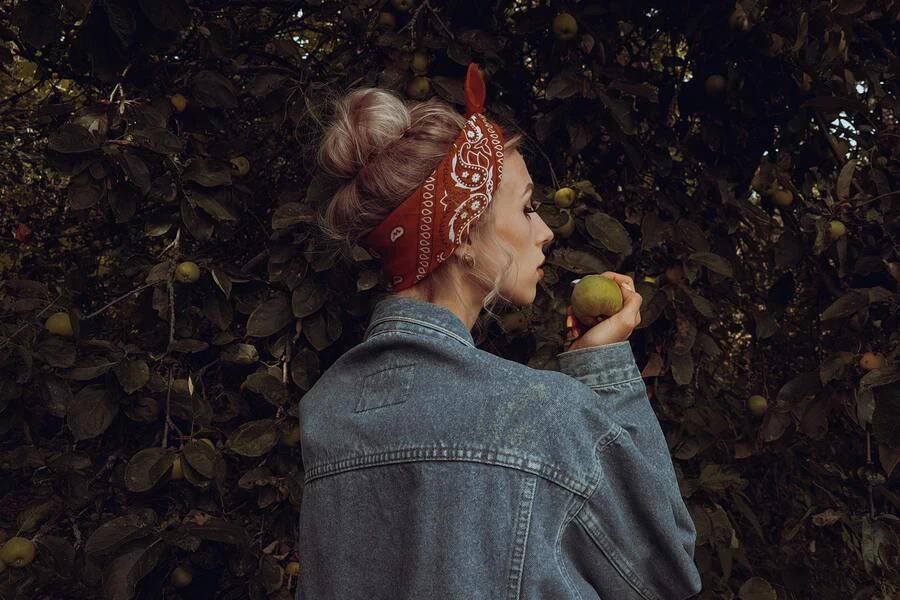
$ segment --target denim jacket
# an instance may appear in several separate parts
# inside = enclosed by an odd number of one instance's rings
[[[454,313],[433,303],[388,295],[377,304],[363,341],[340,357],[302,398],[300,406],[301,440],[305,484],[300,511],[299,552],[301,565],[296,600],[530,599],[678,600],[694,596],[702,587],[694,560],[695,526],[683,502],[663,433],[652,409],[628,341],[557,354],[561,371],[534,369],[475,348],[472,335]]]

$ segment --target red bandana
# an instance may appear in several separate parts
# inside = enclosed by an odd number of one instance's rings
[[[491,202],[502,177],[504,137],[502,131],[482,114],[485,97],[485,85],[475,62],[468,67],[465,89],[468,120],[446,155],[424,183],[420,186],[363,239],[361,245],[382,260],[391,291],[401,291],[419,282],[450,256],[468,234],[469,226],[481,216]]]

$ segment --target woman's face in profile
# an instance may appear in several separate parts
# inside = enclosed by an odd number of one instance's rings
[[[494,197],[496,216],[494,225],[497,235],[511,247],[515,260],[504,275],[501,287],[503,294],[515,304],[521,306],[530,304],[534,301],[537,284],[543,274],[539,269],[545,258],[542,248],[554,238],[553,232],[532,208],[533,183],[523,157],[517,150],[505,157],[503,176]]]

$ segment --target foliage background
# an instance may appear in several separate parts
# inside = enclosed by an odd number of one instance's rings
[[[298,401],[333,360],[359,341],[382,277],[378,264],[360,248],[347,257],[321,242],[314,222],[332,184],[314,172],[313,153],[332,98],[357,85],[378,85],[406,94],[414,76],[426,77],[429,92],[463,108],[462,81],[469,60],[481,64],[488,83],[488,114],[520,126],[530,138],[526,153],[544,218],[559,230],[571,214],[576,228],[570,237],[558,233],[536,302],[518,318],[485,322],[480,347],[539,368],[550,368],[561,347],[569,280],[608,269],[633,273],[644,297],[643,322],[631,341],[674,456],[682,491],[698,526],[697,562],[704,576],[703,598],[896,598],[899,594],[897,461],[900,457],[897,293],[900,156],[898,100],[900,2],[885,0],[685,2],[416,2],[407,10],[382,0],[343,2],[261,0],[28,0],[0,7],[2,84],[0,143],[0,540],[16,535],[35,539],[35,562],[0,573],[0,596],[14,598],[290,597],[296,582],[283,568],[294,559],[303,474],[296,434]],[[578,34],[563,42],[550,29],[561,10],[576,17]],[[43,323],[58,310],[70,314],[74,336],[50,334]],[[551,201],[554,188],[569,185],[579,191],[574,207],[562,211]],[[192,284],[174,279],[180,261],[197,262],[202,277]],[[189,587],[174,590],[168,575],[180,564],[194,575]],[[768,398],[768,413],[755,418],[745,404],[752,393]],[[882,368],[867,371],[857,364],[865,351],[885,357]],[[845,223],[847,234],[834,241],[827,232],[831,219]],[[428,56],[425,73],[411,71],[412,52]],[[792,204],[776,205],[776,190],[791,191]],[[723,75],[724,89],[706,88],[710,75]],[[183,466],[184,479],[172,479],[175,460]]]

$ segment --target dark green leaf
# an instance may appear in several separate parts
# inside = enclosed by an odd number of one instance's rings
[[[139,0],[139,5],[142,11],[150,21],[154,27],[162,31],[177,32],[185,28],[190,22],[190,9],[184,0]]]
[[[259,360],[259,355],[255,346],[241,343],[237,343],[227,347],[222,351],[221,358],[223,361],[238,364],[243,364],[247,365],[255,363]]]
[[[690,383],[693,378],[694,364],[693,358],[690,352],[682,354],[670,354],[671,362],[671,368],[672,374],[676,382],[680,385],[686,385]]]
[[[288,399],[288,395],[287,390],[281,380],[266,372],[257,372],[248,376],[244,382],[243,386],[252,391],[263,396],[267,401],[276,406],[283,406]]]
[[[103,433],[109,426],[118,412],[118,404],[113,391],[101,385],[91,385],[83,388],[74,396],[67,410],[67,424],[73,434],[74,441],[79,441],[95,437]]]
[[[266,337],[279,331],[293,321],[293,317],[287,297],[279,295],[260,304],[250,315],[247,322],[247,335],[257,337]]]
[[[212,479],[214,476],[214,469],[217,456],[215,451],[204,442],[194,440],[185,445],[182,450],[185,462],[189,465],[201,476],[207,479]]]
[[[740,600],[777,600],[777,594],[775,590],[768,581],[761,577],[755,576],[744,582],[739,591],[738,596]]]
[[[869,299],[868,294],[855,290],[850,290],[835,301],[827,308],[822,313],[820,317],[823,321],[846,317],[853,314],[869,305]]]
[[[803,400],[818,393],[822,386],[818,369],[816,370],[803,372],[792,379],[782,386],[777,395],[777,405],[786,407],[798,404]]]
[[[156,153],[166,155],[180,153],[183,149],[183,143],[176,135],[164,129],[152,129],[148,130],[134,130],[130,132],[134,144],[148,149]]]
[[[44,339],[36,349],[37,354],[50,366],[58,368],[67,368],[71,367],[75,364],[77,357],[76,345],[73,340],[64,338],[60,336],[51,336]]]
[[[302,204],[298,202],[289,202],[279,206],[275,211],[272,218],[272,228],[277,231],[300,223],[312,223],[316,222],[316,216]]]
[[[195,158],[190,163],[185,170],[182,176],[187,181],[193,181],[205,187],[213,187],[223,185],[229,185],[232,183],[230,167],[222,161],[216,161],[199,158]]]
[[[138,156],[130,152],[123,152],[120,156],[120,164],[124,172],[125,180],[133,184],[143,195],[147,195],[151,188],[151,179],[149,169],[144,161]]]
[[[228,438],[228,447],[234,452],[243,456],[252,457],[262,456],[271,450],[277,443],[279,439],[279,432],[273,419],[263,419],[244,423]]]
[[[137,513],[131,513],[110,519],[95,530],[90,536],[85,544],[84,549],[85,554],[95,557],[103,557],[113,552],[124,544],[146,536],[153,532],[152,526],[156,523],[156,513],[151,509],[146,509]]]
[[[193,201],[208,214],[217,220],[222,221],[239,221],[239,216],[235,209],[223,199],[218,198],[212,194],[202,192],[192,191],[190,196]]]
[[[318,354],[308,348],[304,348],[294,355],[291,362],[291,377],[293,381],[301,390],[308,391],[316,381],[320,375],[320,364]]]
[[[625,135],[634,135],[636,132],[633,123],[629,106],[622,101],[611,97],[603,91],[598,89],[597,94]]]
[[[103,139],[90,132],[84,127],[72,123],[68,123],[63,125],[49,136],[48,143],[49,148],[58,152],[68,154],[86,152],[99,148]]]
[[[131,457],[125,469],[124,478],[126,487],[129,491],[138,493],[145,492],[153,488],[172,466],[177,455],[173,449],[166,449],[158,447],[149,447],[141,450]]]
[[[545,92],[545,96],[546,100],[563,99],[568,98],[581,92],[583,87],[583,78],[572,70],[566,70],[559,73],[552,78],[547,85]]]
[[[327,299],[326,292],[313,280],[309,279],[305,279],[293,290],[291,304],[291,309],[294,316],[298,318],[306,317],[318,311],[325,303]]]
[[[113,368],[115,374],[127,395],[131,394],[141,388],[149,382],[150,378],[150,370],[145,360],[140,359],[127,360],[120,363]]]
[[[213,71],[203,70],[196,74],[192,81],[192,96],[200,105],[211,108],[231,108],[237,106],[237,99],[233,84],[228,78],[221,74]]]
[[[856,160],[849,160],[842,168],[838,177],[836,187],[836,195],[839,200],[845,201],[848,197],[857,162]]]
[[[135,17],[126,0],[107,0],[104,4],[105,12],[107,16],[110,27],[117,37],[124,48],[130,47],[136,27]]]
[[[589,215],[585,220],[585,226],[590,236],[598,241],[611,251],[627,256],[631,254],[632,248],[632,242],[628,233],[619,221],[607,214],[600,212],[596,212]]]
[[[448,77],[442,76],[435,76],[431,78],[431,82],[437,95],[449,102],[464,106],[466,102],[466,99],[462,81]]]
[[[697,252],[690,255],[689,259],[704,266],[721,275],[728,277],[733,277],[733,269],[731,263],[723,257],[711,252]]]
[[[260,560],[259,575],[259,580],[263,588],[268,594],[272,594],[282,586],[284,574],[284,570],[275,558],[270,555],[264,554]]]

